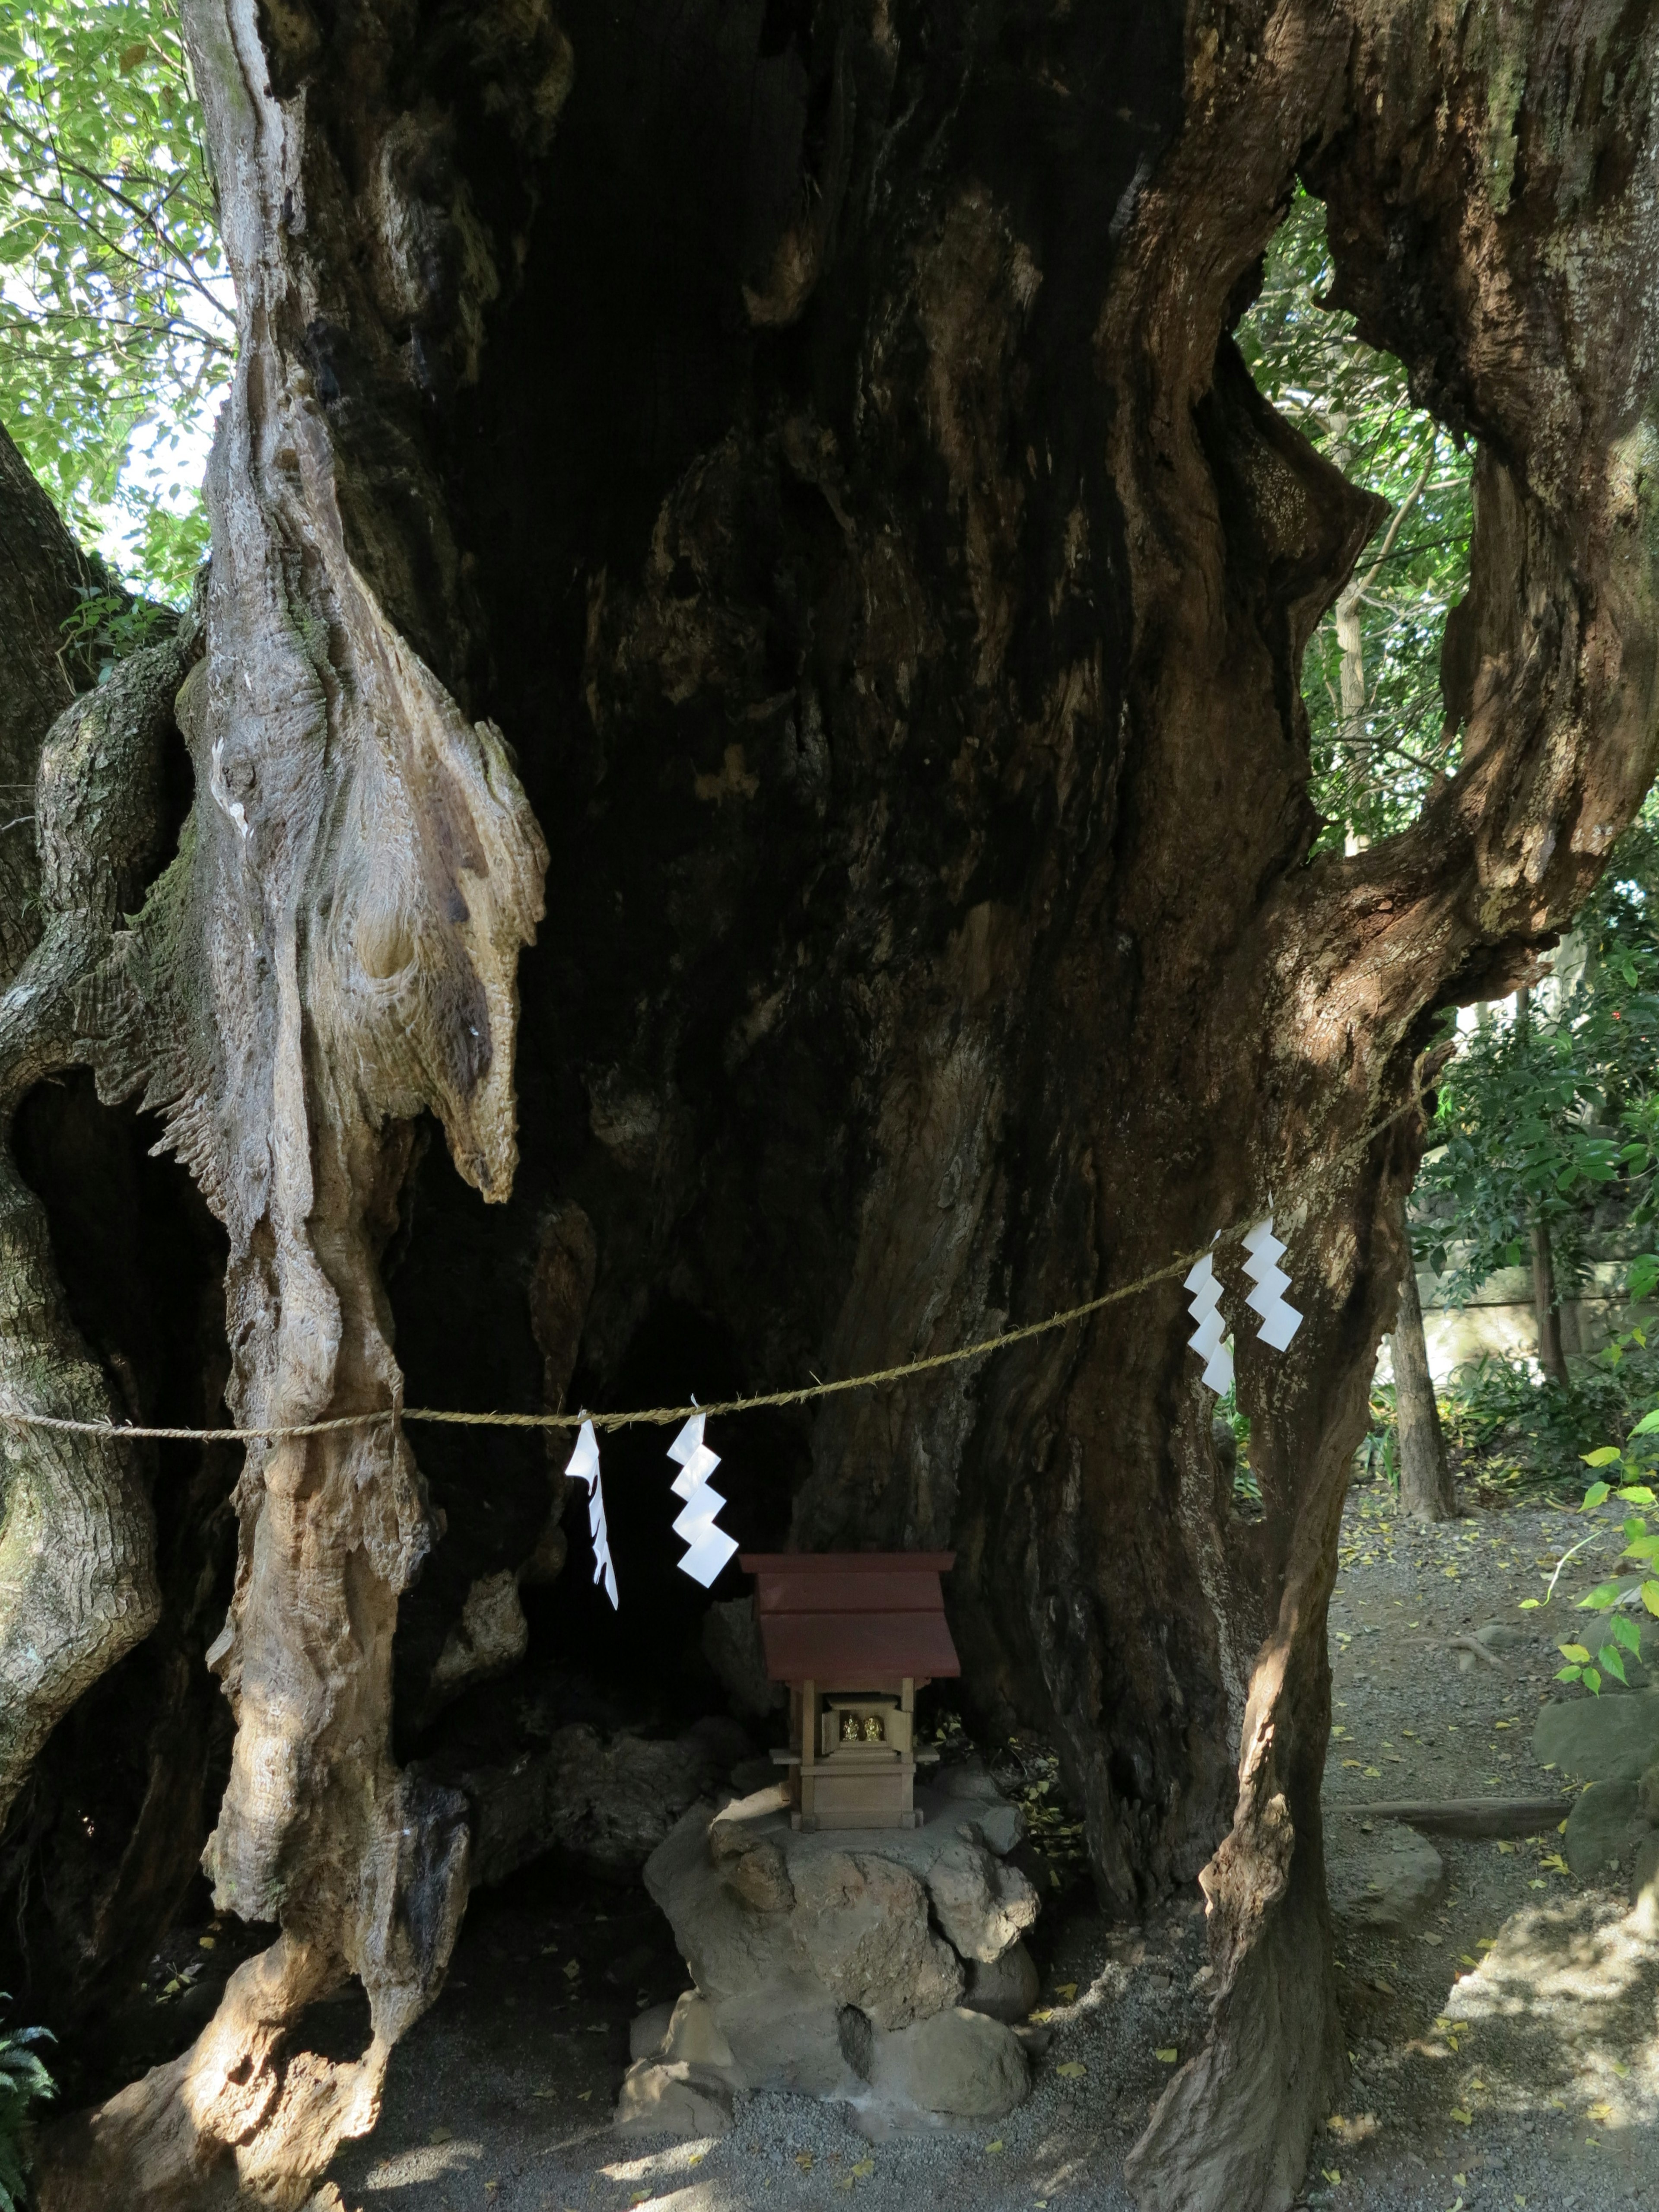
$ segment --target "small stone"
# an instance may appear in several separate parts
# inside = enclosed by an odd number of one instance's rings
[[[700,2136],[724,2134],[732,2124],[732,2091],[714,2070],[682,2062],[668,2063],[641,2059],[629,2068],[619,2091],[613,2124],[618,2133],[643,2136],[665,2134]]]
[[[1621,1782],[1635,1784],[1649,1767],[1659,1762],[1659,1692],[1644,1692],[1622,1696],[1559,1700],[1543,1707],[1533,1735],[1533,1753],[1541,1765],[1556,1765],[1569,1774],[1598,1783]]]
[[[955,2006],[878,2039],[875,2053],[874,2087],[884,2098],[912,2105],[925,2111],[964,2118],[997,2118],[1012,2110],[1025,2095],[1029,2084],[1027,2059],[1019,2041],[1007,2027],[981,2013]]]
[[[706,1999],[696,1989],[684,1992],[674,2005],[660,2053],[665,2061],[687,2063],[729,2075],[734,2063],[731,2047]]]
[[[1359,1852],[1333,1870],[1331,1887],[1333,1908],[1345,1917],[1376,1929],[1403,1929],[1414,1923],[1439,1900],[1446,1887],[1446,1869],[1441,1856],[1425,1838],[1398,1822],[1383,1823]]]
[[[1638,1808],[1644,1818],[1652,1826],[1659,1827],[1659,1763],[1656,1763],[1644,1772],[1638,1784]]]
[[[1578,1796],[1566,1825],[1564,1850],[1571,1870],[1582,1880],[1616,1868],[1631,1859],[1647,1831],[1638,1808],[1638,1784],[1632,1781],[1601,1781],[1589,1786]]]
[[[753,1834],[743,1820],[716,1819],[709,1831],[711,1856],[729,1887],[752,1909],[760,1912],[788,1912],[795,1904],[794,1893],[781,1850],[774,1840]]]
[[[664,2002],[653,2006],[635,2016],[629,2026],[629,2056],[631,2061],[657,2058],[662,2057],[675,2007],[672,2002]]]

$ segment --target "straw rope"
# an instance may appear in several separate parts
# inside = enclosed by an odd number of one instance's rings
[[[1218,1232],[1210,1243],[1086,1301],[976,1342],[863,1374],[714,1403],[597,1413],[524,1413],[394,1407],[301,1424],[259,1427],[137,1426],[72,1419],[0,1407],[0,1424],[127,1441],[253,1443],[305,1438],[344,1431],[407,1424],[538,1431],[574,1430],[589,1419],[597,1431],[680,1423],[698,1413],[713,1418],[791,1406],[860,1389],[880,1387],[990,1354],[1059,1330],[1185,1273],[1217,1244],[1239,1239],[1261,1216],[1254,1210],[1248,1219]],[[1416,1088],[1406,1103],[1368,1127],[1332,1158],[1288,1186],[1291,1194],[1315,1179],[1322,1183],[1399,1120],[1422,1107],[1424,1093]]]

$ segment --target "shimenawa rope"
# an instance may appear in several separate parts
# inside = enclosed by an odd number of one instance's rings
[[[884,1370],[715,1403],[601,1413],[521,1413],[394,1407],[306,1423],[269,1427],[224,1428],[118,1425],[0,1407],[0,1424],[131,1441],[175,1441],[222,1443],[274,1442],[375,1426],[415,1424],[532,1430],[575,1429],[590,1419],[596,1431],[680,1423],[701,1413],[708,1419],[798,1404],[857,1389],[878,1387],[988,1354],[1058,1330],[1187,1272],[1216,1245],[1240,1238],[1261,1216],[1255,1211],[1245,1222],[1218,1232],[1210,1243],[1077,1305],[954,1350],[924,1356]],[[1365,1129],[1332,1158],[1290,1184],[1291,1193],[1316,1180],[1322,1182],[1392,1125],[1423,1105],[1424,1092],[1416,1088],[1406,1103]]]

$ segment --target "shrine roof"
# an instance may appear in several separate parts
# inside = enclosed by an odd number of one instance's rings
[[[939,1577],[954,1565],[954,1553],[740,1554],[740,1566],[757,1578],[757,1614],[771,1680],[797,1684],[809,1680],[825,1687],[872,1687],[882,1680],[959,1675],[960,1665],[945,1614]]]

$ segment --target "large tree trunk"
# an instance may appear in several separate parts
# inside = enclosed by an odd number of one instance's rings
[[[1414,1260],[1407,1235],[1397,1308],[1391,1338],[1400,1464],[1400,1503],[1401,1509],[1419,1520],[1443,1521],[1456,1516],[1457,1505],[1429,1361]]]
[[[1161,11],[663,2],[635,10],[185,0],[239,293],[243,355],[215,450],[206,677],[184,719],[198,799],[178,856],[76,1005],[105,1095],[143,1093],[228,1230],[233,1410],[260,1426],[424,1402],[660,1401],[715,1366],[748,1388],[888,1365],[1079,1301],[1275,1206],[1305,1324],[1285,1358],[1237,1334],[1263,1519],[1234,1522],[1174,1282],[1058,1337],[723,1437],[737,1530],[750,1543],[955,1545],[954,1622],[979,1712],[1048,1732],[1079,1797],[1100,1893],[1124,1913],[1178,1881],[1204,1884],[1217,1978],[1212,2036],[1174,2078],[1131,2162],[1146,2207],[1285,2207],[1341,2077],[1318,1814],[1329,1700],[1324,1629],[1344,1485],[1403,1262],[1400,1208],[1420,1139],[1403,1105],[1437,1006],[1510,988],[1583,897],[1654,766],[1650,290],[1652,29],[1553,6],[1419,18],[1369,0]],[[471,1577],[524,1558],[547,1506],[537,1449],[422,1432],[385,1424],[249,1448],[234,1600],[212,1656],[237,1717],[236,1753],[208,1859],[222,1906],[283,1927],[191,2052],[55,2135],[42,2187],[47,2209],[301,2203],[341,2136],[371,2125],[390,2049],[440,1987],[466,1887],[465,1807],[393,1756],[394,1665],[415,1708]],[[1445,419],[1479,439],[1474,572],[1444,657],[1463,764],[1401,837],[1316,862],[1299,654],[1381,516],[1258,397],[1228,336],[1297,167],[1328,204],[1339,297]],[[612,1454],[622,1623],[563,1601],[599,1668],[676,1651],[697,1592],[649,1601],[662,1438]],[[304,2008],[352,1973],[369,1994],[374,2040],[350,2064],[303,2051]]]

